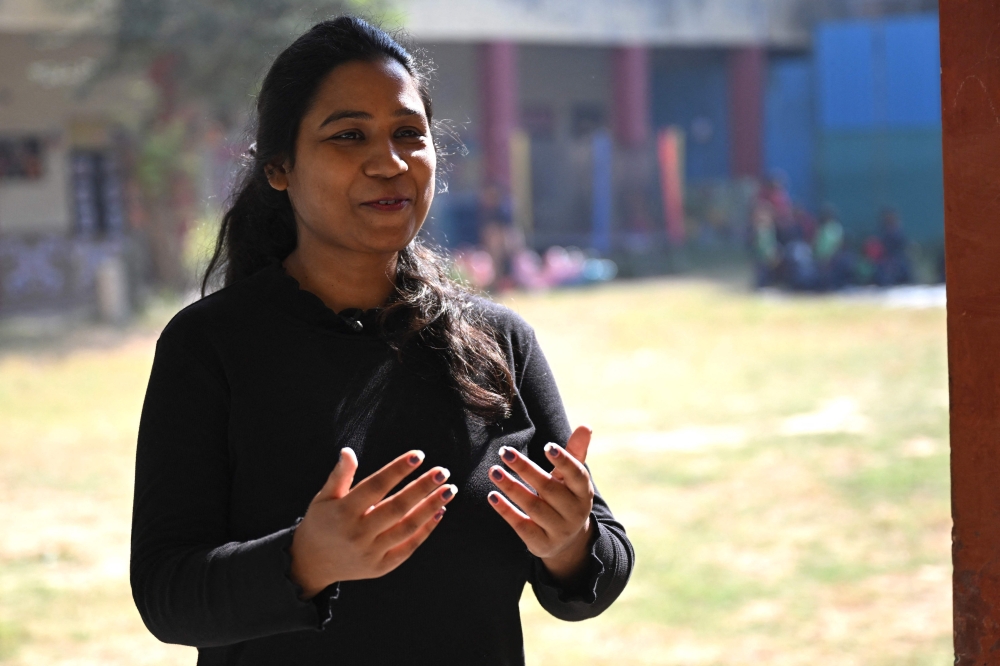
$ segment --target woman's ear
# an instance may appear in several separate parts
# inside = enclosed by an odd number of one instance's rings
[[[269,183],[273,189],[280,191],[285,191],[288,186],[287,165],[270,163],[264,167],[265,174]]]

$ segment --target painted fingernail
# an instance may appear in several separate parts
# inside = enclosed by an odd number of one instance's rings
[[[488,496],[489,501],[496,506],[499,502],[499,495],[495,492],[491,492]]]
[[[409,464],[415,466],[419,464],[423,461],[424,457],[424,452],[418,451],[410,455],[408,459]]]
[[[500,452],[502,459],[508,462],[512,462],[516,460],[516,456],[513,450],[507,447],[503,447]]]
[[[435,513],[433,517],[435,521],[440,521],[446,511],[446,507],[442,507]]]
[[[449,485],[446,489],[442,494],[442,498],[447,500],[453,497],[457,492],[457,486],[453,485]]]
[[[442,469],[437,471],[433,478],[435,482],[440,484],[445,482],[450,476],[450,471],[446,469]]]
[[[490,470],[490,475],[494,480],[499,481],[503,479],[503,475],[500,469],[495,467]]]
[[[559,448],[553,443],[549,443],[545,445],[544,450],[546,453],[553,457],[558,457],[560,454]]]

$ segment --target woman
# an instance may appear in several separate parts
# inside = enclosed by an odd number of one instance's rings
[[[600,614],[619,595],[630,573],[634,556],[626,535],[592,485],[584,462],[591,432],[581,427],[571,433],[552,376],[530,328],[510,310],[469,295],[448,280],[442,261],[416,239],[434,194],[436,160],[426,82],[411,56],[385,33],[353,17],[319,23],[278,56],[258,93],[256,147],[224,220],[206,280],[219,273],[226,287],[177,314],[160,337],[140,424],[133,523],[131,575],[134,599],[148,628],[161,640],[198,646],[200,664],[417,664],[448,659],[457,664],[523,664],[518,601],[526,581],[549,613],[575,621]]]

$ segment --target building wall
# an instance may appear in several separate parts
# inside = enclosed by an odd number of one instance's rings
[[[901,18],[829,23],[819,27],[816,38],[818,162],[820,197],[838,208],[846,228],[858,236],[874,232],[880,208],[888,206],[899,211],[905,230],[916,240],[938,242],[942,239],[944,214],[937,18],[934,14]]]
[[[551,110],[554,121],[552,139],[569,140],[579,133],[590,115],[593,121],[606,127],[610,125],[611,105],[611,49],[597,47],[524,45],[519,50],[519,67],[522,122],[530,121],[529,115],[544,109]],[[541,127],[535,132],[542,135]]]
[[[89,77],[107,44],[100,35],[63,35],[44,33],[0,32],[0,133],[0,141],[37,139],[42,147],[42,174],[40,179],[0,178],[0,234],[67,234],[72,228],[70,154],[76,148],[97,149],[108,147],[113,127],[135,125],[151,101],[150,90],[140,82],[121,79],[106,82],[94,87],[88,95],[79,94],[79,85]]]
[[[39,180],[0,179],[0,233],[62,233],[70,231],[70,217],[68,201],[68,137],[65,128],[68,103],[65,85],[57,85],[60,79],[70,81],[76,67],[82,71],[96,61],[80,46],[53,44],[34,36],[2,34],[0,38],[0,60],[4,65],[0,70],[0,139],[38,138],[43,145],[42,176]]]
[[[686,179],[692,183],[715,180],[726,180],[731,176],[729,100],[726,51],[712,49],[657,49],[653,61],[653,123],[658,128],[673,126],[680,128],[685,136],[685,153]]]
[[[461,0],[400,0],[397,5],[404,17],[405,26],[417,39],[438,43],[504,39],[527,43],[582,45],[617,45],[635,43],[657,46],[733,46],[757,44],[788,48],[802,48],[810,40],[807,7],[816,0],[622,0],[611,3],[606,0],[531,0]]]
[[[814,70],[811,58],[806,55],[794,56],[772,57],[769,63],[765,107],[764,149],[765,171],[768,175],[781,174],[785,177],[789,193],[795,203],[813,211],[818,210],[815,187],[816,157],[815,153]]]

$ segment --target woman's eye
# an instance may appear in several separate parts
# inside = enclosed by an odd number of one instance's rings
[[[425,135],[424,132],[412,128],[409,128],[398,131],[396,135],[401,138],[421,138]]]
[[[355,131],[347,131],[333,136],[332,139],[339,139],[354,140],[362,138],[360,132]]]

